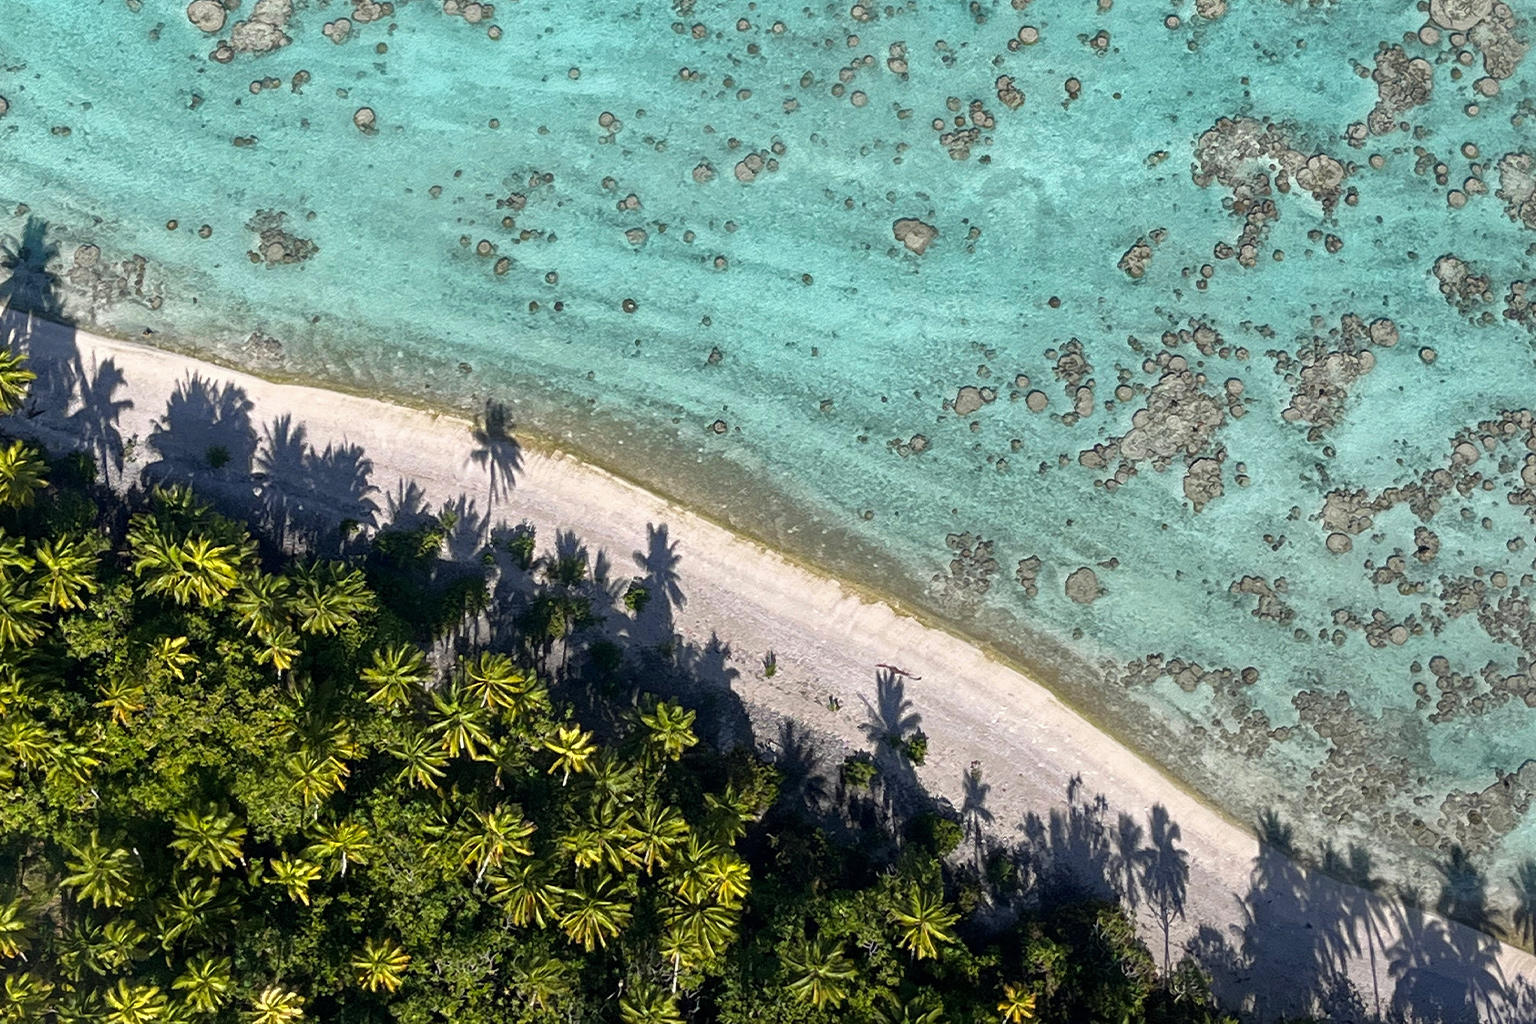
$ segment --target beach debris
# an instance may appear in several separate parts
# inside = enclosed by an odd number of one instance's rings
[[[257,249],[248,253],[251,263],[265,263],[268,268],[283,265],[303,262],[318,252],[319,248],[312,240],[300,238],[282,228],[288,214],[275,210],[258,210],[245,228],[259,236]]]
[[[1066,579],[1064,588],[1066,597],[1077,603],[1087,605],[1097,600],[1102,594],[1096,573],[1090,568],[1085,566],[1074,570]]]
[[[188,20],[199,30],[209,35],[221,31],[226,22],[226,10],[222,3],[217,0],[192,0],[186,11]]]
[[[916,218],[902,218],[893,222],[893,233],[896,240],[904,245],[908,251],[921,256],[939,233],[938,229]]]
[[[874,667],[887,671],[893,675],[920,681],[922,677],[892,665],[885,663],[877,663]]]

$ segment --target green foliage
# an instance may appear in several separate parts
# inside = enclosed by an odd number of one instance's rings
[[[931,812],[916,815],[907,826],[907,837],[932,856],[939,859],[946,857],[956,849],[964,839],[964,829],[959,823]]]
[[[231,455],[227,447],[219,445],[209,447],[205,455],[206,462],[210,469],[217,470],[222,468],[230,462]]]
[[[437,557],[456,524],[448,512],[414,530],[380,530],[366,555],[349,562],[282,559],[259,565],[254,539],[179,487],[123,501],[95,487],[88,460],[49,462],[30,445],[0,442],[0,868],[0,1017],[132,1024],[192,1020],[293,1024],[301,1020],[505,1022],[872,1022],[1144,1020],[1165,1024],[1219,1024],[1205,979],[1190,962],[1164,982],[1120,907],[1078,904],[992,937],[966,926],[958,909],[978,906],[980,876],[953,874],[941,862],[963,838],[958,824],[931,814],[912,821],[905,846],[874,826],[837,840],[779,799],[779,774],[746,748],[720,752],[701,738],[696,710],[640,693],[627,713],[577,713],[580,684],[540,670],[551,646],[593,622],[585,557],[556,560],[508,652],[462,648],[457,662],[434,663],[428,643],[487,607],[485,578]],[[856,754],[841,767],[848,790],[869,788],[877,773],[872,757]],[[18,405],[26,373],[0,357],[0,407]],[[1018,882],[1011,863],[993,859],[985,875],[998,893]],[[533,566],[531,526],[508,543],[525,568]],[[599,671],[615,687],[624,652],[614,647]],[[919,733],[904,749],[919,764],[926,747]],[[646,591],[632,588],[623,603],[640,612]]]
[[[841,777],[845,786],[851,789],[868,789],[878,774],[878,768],[873,758],[864,752],[846,756],[841,767]]]
[[[928,738],[923,732],[918,731],[902,742],[900,746],[901,753],[917,766],[923,766],[928,750]]]
[[[652,598],[648,589],[641,582],[635,581],[630,584],[623,597],[623,603],[626,609],[637,615],[642,614]]]

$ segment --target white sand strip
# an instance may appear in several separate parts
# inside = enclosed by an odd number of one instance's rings
[[[1450,1019],[1515,1019],[1484,1000],[1536,974],[1536,958],[1462,927],[1403,913],[1388,902],[1292,866],[1276,870],[1296,891],[1271,891],[1245,905],[1260,848],[1252,833],[1197,801],[1111,737],[1097,730],[1039,684],[954,636],[919,623],[600,469],[561,454],[525,450],[514,490],[493,509],[493,518],[536,523],[543,551],[560,528],[574,531],[594,553],[605,550],[619,579],[633,574],[631,553],[647,548],[647,526],[665,524],[677,555],[676,574],[687,603],[674,611],[682,639],[703,646],[715,635],[730,646],[735,691],[750,708],[789,716],[858,748],[868,748],[864,699],[873,703],[878,664],[897,666],[921,680],[906,679],[905,693],[930,740],[930,756],[917,774],[932,792],[962,806],[962,778],[973,761],[983,767],[992,832],[1015,837],[1026,814],[1061,809],[1068,779],[1081,774],[1085,795],[1104,794],[1113,816],[1123,810],[1145,825],[1152,805],[1162,804],[1178,827],[1190,868],[1184,919],[1173,928],[1174,960],[1183,941],[1204,925],[1252,960],[1218,978],[1218,989],[1246,997],[1262,1015],[1307,1012],[1308,993],[1323,986],[1318,962],[1333,908],[1355,901],[1375,919],[1375,939],[1359,922],[1354,943],[1344,941],[1343,966],[1370,1010],[1379,989],[1382,1007],[1425,1007],[1431,991]],[[316,449],[343,442],[361,446],[372,463],[372,484],[389,494],[404,480],[420,485],[432,507],[465,494],[486,505],[489,482],[484,465],[472,459],[471,426],[463,420],[319,389],[275,383],[161,350],[98,337],[39,322],[29,326],[39,355],[74,348],[87,375],[111,360],[126,381],[115,397],[132,401],[116,423],[123,438],[139,437],[137,470],[154,457],[144,446],[177,386],[193,375],[244,390],[258,434],[279,415],[293,415]],[[10,425],[60,444],[69,430],[55,409]],[[1161,958],[1163,933],[1143,906],[1143,933]],[[768,650],[777,653],[777,673],[766,679],[761,660]],[[1423,890],[1437,892],[1439,878],[1425,878]],[[827,709],[828,695],[841,699],[841,711]]]

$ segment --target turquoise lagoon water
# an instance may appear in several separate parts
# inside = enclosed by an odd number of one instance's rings
[[[1460,844],[1498,887],[1533,850],[1536,712],[1527,707],[1533,522],[1521,501],[1527,425],[1457,461],[1453,438],[1536,401],[1531,332],[1503,314],[1511,283],[1533,277],[1532,232],[1507,213],[1497,166],[1503,155],[1536,149],[1526,67],[1504,67],[1495,97],[1476,92],[1491,35],[1424,34],[1425,11],[1381,0],[1318,4],[1233,0],[1219,19],[1169,1],[898,4],[501,2],[477,23],[414,0],[369,23],[370,5],[294,0],[281,49],[210,59],[236,22],[286,5],[240,6],[217,35],[199,32],[179,2],[0,2],[0,230],[12,255],[45,231],[66,314],[79,322],[267,372],[464,410],[505,401],[520,429],[552,439],[749,533],[943,620],[1040,672],[1060,693],[1242,820],[1270,807],[1295,828],[1300,849],[1360,841],[1397,877],[1423,879]],[[1225,117],[1275,121],[1285,147],[1348,164],[1348,203],[1279,188],[1252,267],[1212,254],[1244,230],[1227,185],[1195,176],[1196,141]],[[1379,98],[1369,73],[1385,43],[1428,63],[1429,98],[1393,116],[1410,127],[1349,142]],[[101,264],[145,257],[144,294],[88,294],[91,271],[70,273],[80,245],[98,246]],[[1487,278],[1488,301],[1448,302],[1432,270],[1449,253]],[[1282,414],[1306,381],[1343,394],[1319,430]],[[1318,520],[1329,494],[1365,488],[1371,521]],[[1378,497],[1445,468],[1436,508]],[[1398,343],[1366,345],[1340,324],[1345,315],[1396,323]],[[1183,482],[1197,458],[1225,490],[1196,512]],[[911,217],[938,230],[921,254],[897,241],[894,222]],[[1096,470],[1080,454],[1135,428],[1146,430]],[[1057,360],[1075,338],[1092,370],[1058,379]],[[1085,567],[1097,577],[1097,600],[1072,600],[1066,579]],[[1318,370],[1305,381],[1286,358],[1316,338]],[[1139,280],[1117,265],[1141,238],[1153,255]],[[288,240],[246,227],[267,210],[284,212]],[[1421,561],[1416,528],[1433,531],[1439,552]],[[1092,387],[1092,413],[1071,416],[1079,387]],[[343,16],[357,19],[339,46],[325,30]],[[1105,486],[1133,447],[1137,473]],[[962,160],[952,130],[979,128]],[[1241,418],[1227,401],[1229,378],[1241,381]],[[1275,601],[1232,588],[1260,578]],[[1274,174],[1271,157],[1232,165]],[[1008,47],[1028,25],[1039,42]]]

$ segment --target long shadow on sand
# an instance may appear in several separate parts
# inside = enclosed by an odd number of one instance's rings
[[[729,643],[716,635],[695,643],[678,634],[677,612],[686,606],[679,549],[665,524],[652,524],[627,561],[639,571],[633,579],[609,579],[613,559],[565,531],[542,549],[532,524],[488,517],[468,494],[451,495],[434,509],[416,483],[401,480],[381,490],[368,454],[354,445],[313,446],[302,423],[283,416],[257,430],[248,396],[228,383],[193,375],[180,382],[147,442],[156,457],[143,471],[143,483],[186,482],[292,550],[350,557],[377,574],[391,557],[399,586],[420,586],[451,599],[437,648],[444,658],[468,641],[513,644],[512,621],[534,642],[516,653],[541,667],[561,696],[612,717],[625,713],[643,689],[679,697],[699,709],[698,732],[722,746],[745,745],[774,757],[783,776],[776,818],[877,829],[893,843],[921,820],[949,819],[966,841],[949,859],[949,890],[980,891],[989,922],[1075,901],[1120,902],[1142,917],[1161,968],[1170,970],[1186,957],[1209,975],[1221,1002],[1256,1020],[1320,1013],[1335,1020],[1512,1021],[1533,1019],[1536,995],[1528,981],[1500,975],[1494,940],[1441,915],[1488,925],[1487,881],[1465,855],[1452,850],[1436,883],[1421,892],[1379,894],[1368,850],[1319,851],[1321,870],[1304,867],[1283,822],[1268,816],[1255,829],[1261,845],[1245,892],[1231,894],[1241,913],[1236,925],[1186,922],[1189,870],[1178,823],[1160,806],[1141,819],[1116,809],[1074,780],[1062,804],[1013,823],[996,821],[979,768],[967,774],[960,808],[926,793],[919,773],[921,718],[900,674],[886,669],[874,676],[863,727],[875,776],[867,785],[850,784],[842,772],[847,745],[797,722],[747,707],[737,687],[740,672]],[[57,447],[69,440],[121,475],[127,444],[116,431],[126,381],[110,364],[84,372],[71,330],[12,315],[5,320],[10,344],[25,348],[52,392],[38,393],[39,412],[14,416],[7,428]],[[514,438],[495,436],[488,421],[472,440],[494,502],[505,500],[521,461]],[[1528,895],[1513,930],[1527,937],[1535,930],[1536,865],[1527,865],[1515,882]],[[7,249],[33,281],[10,286],[12,296],[37,288],[37,268]],[[1194,937],[1181,946],[1173,938],[1181,929]]]

